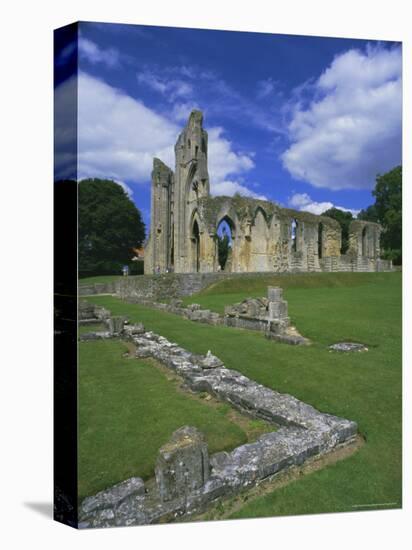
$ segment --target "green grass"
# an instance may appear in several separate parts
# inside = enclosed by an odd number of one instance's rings
[[[228,450],[247,441],[242,429],[227,418],[228,411],[212,407],[179,391],[163,372],[147,361],[126,358],[122,356],[127,349],[124,343],[114,340],[84,342],[79,344],[80,361],[79,392],[80,411],[79,420],[79,499],[83,498],[118,482],[133,476],[147,478],[153,476],[155,460],[160,447],[167,442],[174,430],[186,424],[195,425],[205,434],[211,451]]]
[[[115,281],[123,277],[123,275],[104,275],[100,276],[97,276],[81,278],[79,280],[79,286],[83,286],[91,284],[100,283],[106,283]]]
[[[291,394],[323,411],[357,421],[361,432],[366,438],[366,444],[350,458],[312,474],[273,493],[247,503],[234,517],[247,517],[358,510],[361,504],[367,509],[383,503],[393,503],[392,508],[401,504],[401,273],[383,273],[379,274],[321,274],[226,280],[187,300],[221,312],[225,304],[238,301],[248,296],[265,296],[267,284],[276,284],[285,288],[284,294],[289,304],[289,314],[300,332],[314,342],[308,347],[295,347],[266,340],[257,332],[194,323],[173,315],[138,305],[125,303],[114,297],[91,297],[91,301],[105,306],[115,314],[125,314],[133,321],[142,321],[146,327],[197,353],[205,353],[209,349],[223,360],[226,366],[237,370],[267,386]],[[342,340],[360,341],[370,346],[367,353],[343,354],[328,352],[327,345]]]
[[[102,324],[104,323],[92,323],[94,324],[79,325],[78,328],[79,335],[80,335],[93,332],[100,332],[108,329]]]
[[[281,286],[284,290],[305,289],[349,288],[371,284],[385,284],[391,280],[399,280],[399,274],[395,273],[305,273],[294,275],[270,275],[259,277],[248,276],[222,280],[208,287],[199,293],[183,299],[184,304],[197,303],[204,307],[223,314],[225,305],[236,303],[248,297],[259,297],[267,295],[267,286]]]

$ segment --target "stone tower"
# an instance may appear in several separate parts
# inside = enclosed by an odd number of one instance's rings
[[[187,124],[179,136],[175,146],[175,156],[176,160],[174,193],[175,197],[174,226],[174,264],[176,273],[188,271],[188,248],[190,244],[187,237],[188,227],[192,226],[192,219],[199,199],[209,196],[209,178],[207,164],[207,154],[208,140],[207,133],[203,128],[203,114],[199,111],[192,111]],[[190,238],[198,239],[200,235],[190,235]]]
[[[173,191],[174,175],[172,170],[168,167],[159,159],[155,158],[153,162],[151,200],[151,229],[150,246],[147,250],[147,256],[146,261],[150,261],[152,272],[157,270],[163,272],[170,268],[173,261],[171,256],[173,249],[173,238],[171,208],[173,201]]]

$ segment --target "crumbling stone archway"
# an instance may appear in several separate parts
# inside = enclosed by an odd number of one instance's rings
[[[296,253],[296,251],[297,253],[299,248],[298,245],[298,233],[299,223],[297,219],[296,218],[292,218],[290,226],[291,234],[291,251]]]
[[[201,244],[202,228],[197,209],[191,215],[189,235],[190,239],[189,254],[189,258],[192,272],[201,272]]]
[[[324,227],[322,222],[320,222],[318,226],[318,258],[322,260],[323,255],[324,239]]]
[[[367,226],[365,226],[362,231],[361,242],[361,254],[363,257],[367,257],[368,255],[368,230]]]
[[[255,211],[251,227],[250,242],[250,247],[249,269],[256,272],[263,271],[268,271],[270,263],[270,258],[268,254],[269,234],[268,216],[263,208],[260,205]]]
[[[192,228],[192,238],[191,236],[192,244],[192,255],[194,268],[194,272],[199,272],[200,268],[200,233],[199,226],[197,220],[194,220]]]
[[[216,232],[216,249],[217,269],[220,270],[231,271],[232,269],[233,250],[236,227],[234,222],[228,214],[225,214],[220,220],[217,225]],[[227,250],[225,251],[226,246]]]
[[[218,228],[225,216],[228,224],[227,233],[231,241],[230,254],[225,263],[224,270],[236,272],[339,271],[370,271],[391,269],[390,262],[368,262],[380,258],[379,240],[381,228],[378,224],[352,219],[349,228],[349,250],[341,249],[342,229],[338,222],[328,217],[281,207],[268,200],[241,196],[211,196],[208,171],[207,132],[203,128],[203,115],[197,109],[191,113],[187,124],[180,134],[175,145],[176,171],[172,170],[158,159],[154,160],[152,176],[151,231],[145,250],[145,273],[156,273],[158,269],[165,271],[171,267],[176,273],[211,272],[221,269],[218,257]],[[368,228],[362,233],[365,224]],[[192,214],[196,211],[196,219]]]

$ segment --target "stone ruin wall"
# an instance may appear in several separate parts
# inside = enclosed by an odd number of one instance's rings
[[[193,111],[186,126],[178,138],[175,148],[176,165],[174,172],[158,159],[154,159],[152,178],[151,219],[151,231],[145,250],[145,274],[173,272],[178,273],[211,273],[219,271],[218,252],[218,229],[223,220],[230,228],[232,245],[225,271],[236,273],[257,272],[370,271],[391,270],[391,263],[379,259],[379,241],[382,228],[378,224],[354,220],[350,226],[349,249],[347,255],[341,255],[341,228],[338,222],[327,217],[280,207],[272,202],[238,196],[230,197],[211,197],[207,164],[207,133],[203,128],[203,117],[201,111]]]
[[[274,430],[263,434],[254,442],[244,444],[228,452],[220,452],[210,455],[204,436],[195,427],[185,426],[175,431],[169,441],[160,448],[155,467],[155,478],[146,482],[137,477],[132,477],[83,500],[80,506],[80,528],[140,525],[169,522],[192,517],[206,510],[218,500],[236,495],[268,480],[276,479],[291,469],[317,459],[344,446],[354,446],[359,439],[356,422],[324,413],[290,395],[281,393],[261,385],[236,371],[225,367],[220,359],[208,352],[206,356],[194,354],[161,336],[147,331],[141,323],[130,325],[123,321],[114,333],[96,333],[94,337],[107,338],[118,336],[131,340],[136,347],[136,358],[151,357],[177,374],[183,381],[182,388],[195,392],[208,393],[214,398],[227,403],[249,417],[261,419],[272,425]],[[81,302],[80,311],[83,322],[90,320],[92,315],[95,319],[114,319],[108,310]]]

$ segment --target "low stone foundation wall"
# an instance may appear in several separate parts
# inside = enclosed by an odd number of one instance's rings
[[[134,298],[127,298],[128,302],[146,305],[152,308],[178,315],[192,321],[209,324],[214,326],[223,324],[230,327],[259,331],[264,333],[267,338],[291,345],[304,345],[309,344],[309,340],[300,335],[296,328],[290,325],[287,315],[287,302],[281,298],[283,293],[282,288],[268,287],[268,293],[272,301],[265,299],[246,299],[243,303],[225,307],[225,315],[221,316],[217,313],[207,309],[202,309],[200,305],[195,303],[184,306],[182,300],[173,299],[168,303],[157,302],[149,300],[141,300]],[[256,303],[261,304],[264,311],[256,312],[254,317],[246,314],[249,310]],[[267,317],[255,317],[259,314]]]
[[[163,300],[173,298],[180,298],[191,295],[201,290],[214,283],[224,279],[236,277],[266,277],[271,274],[276,274],[267,272],[251,273],[212,272],[214,273],[175,273],[122,277],[112,282],[104,283],[97,283],[85,285],[79,281],[79,295],[82,296],[98,294],[115,294],[123,298],[136,298],[140,300]]]
[[[174,273],[121,277],[114,281],[105,283],[83,284],[79,280],[79,296],[99,294],[115,294],[122,298],[135,298],[141,300],[154,300],[159,301],[172,298],[181,298],[199,292],[208,286],[221,280],[229,278],[237,278],[279,276],[286,276],[299,271],[293,270],[286,272],[251,272],[243,273],[223,272],[201,273]],[[393,271],[392,263],[385,260],[370,260],[366,258],[347,256],[328,257],[320,260],[322,271],[327,272],[358,272]],[[299,273],[304,276],[305,272]]]
[[[136,357],[152,357],[181,376],[187,387],[196,392],[207,392],[219,399],[227,402],[240,411],[282,427],[277,430],[263,435],[255,442],[239,446],[231,452],[220,452],[209,457],[207,446],[202,435],[193,427],[183,427],[173,434],[171,441],[166,443],[160,450],[155,470],[156,478],[145,485],[140,478],[132,478],[84,500],[80,508],[80,528],[150,524],[174,520],[202,512],[216,499],[236,494],[295,465],[301,465],[311,457],[320,456],[354,440],[357,432],[357,426],[355,422],[320,412],[311,406],[290,395],[278,393],[251,380],[237,371],[225,368],[221,361],[209,352],[206,356],[195,355],[162,337],[151,332],[142,332],[141,328],[126,324],[122,333],[137,345]]]
[[[126,302],[133,303],[138,303],[161,311],[165,311],[182,317],[192,321],[215,325],[223,324],[223,318],[217,313],[207,309],[202,309],[200,305],[195,303],[184,306],[182,301],[178,299],[172,299],[170,303],[158,302],[150,300],[141,300],[130,298]]]
[[[348,254],[346,255],[325,257],[319,260],[322,272],[388,272],[394,270],[391,261],[378,258],[379,259],[368,258],[361,256],[353,256]]]

